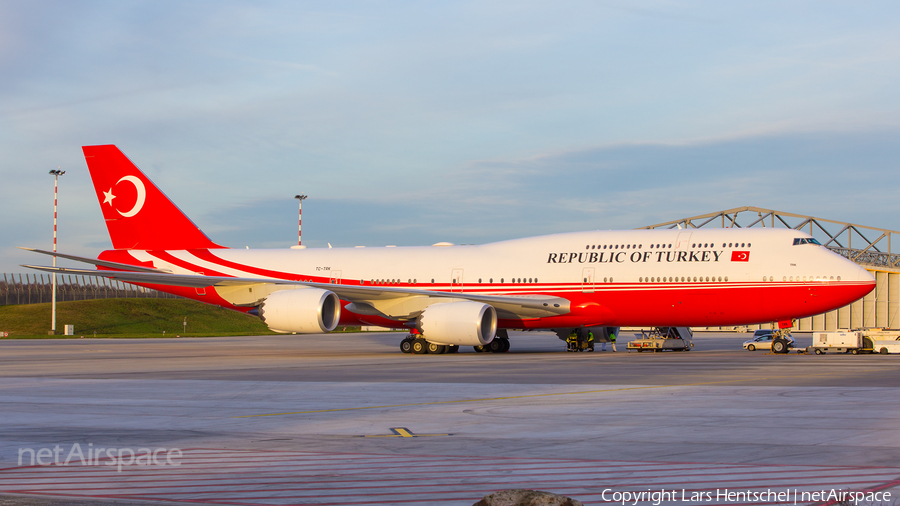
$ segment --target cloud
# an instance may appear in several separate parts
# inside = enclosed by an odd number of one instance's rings
[[[533,235],[593,229],[632,228],[747,205],[884,227],[896,226],[887,217],[900,206],[890,195],[900,182],[900,175],[893,168],[900,154],[899,131],[816,133],[755,137],[679,145],[653,144],[614,145],[523,159],[475,161],[453,170],[429,185],[369,198],[311,198],[304,203],[305,242],[311,246],[338,245],[422,245],[444,240],[459,243],[476,243]],[[231,242],[242,237],[258,245],[291,245],[296,228],[296,201],[284,196],[217,209],[206,217],[214,222],[210,235],[217,238],[220,233]],[[872,207],[873,196],[880,205]]]

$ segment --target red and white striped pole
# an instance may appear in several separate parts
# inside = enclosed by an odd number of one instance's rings
[[[57,253],[57,228],[58,206],[58,177],[66,173],[58,169],[49,171],[50,175],[54,175],[54,211],[53,234],[53,253]],[[52,275],[51,333],[56,334],[56,311],[57,289],[57,279],[55,271]],[[56,268],[56,257],[54,254],[53,259],[53,267]]]
[[[301,194],[294,197],[299,200],[298,236],[298,246],[302,246],[302,201],[309,197],[305,196],[307,195]]]

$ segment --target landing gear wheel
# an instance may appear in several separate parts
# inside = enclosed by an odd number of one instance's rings
[[[452,345],[447,347],[447,353],[458,353],[460,347],[458,346],[460,345]]]
[[[478,346],[474,346],[473,348],[475,352],[479,353],[483,353],[489,351],[486,346],[482,346],[480,345]]]
[[[499,353],[503,351],[503,344],[501,339],[495,337],[486,347],[489,351],[495,353]]]
[[[510,343],[508,339],[500,338],[500,339],[502,346],[501,352],[508,352],[510,348]]]
[[[407,337],[402,340],[400,344],[400,348],[402,352],[407,354],[412,353],[412,345],[414,338]]]
[[[428,351],[427,347],[428,343],[424,339],[418,338],[413,341],[412,346],[412,354],[426,354]]]
[[[747,350],[753,352],[751,351],[755,351],[755,346],[751,344],[752,345],[748,345]]]
[[[772,344],[772,351],[775,353],[787,353],[787,345],[785,340],[781,339],[775,339]]]
[[[430,354],[442,354],[446,352],[447,346],[429,342],[427,345],[427,352]]]

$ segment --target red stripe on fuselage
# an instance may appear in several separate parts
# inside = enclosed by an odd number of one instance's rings
[[[871,291],[874,283],[859,282],[769,283],[731,281],[724,283],[595,283],[592,287],[579,283],[507,284],[474,284],[465,286],[440,284],[387,283],[382,286],[445,291],[451,290],[465,293],[556,296],[571,301],[572,312],[566,315],[522,320],[499,320],[499,327],[534,329],[591,325],[648,326],[664,325],[677,326],[717,326],[745,324],[811,316],[851,303]],[[326,280],[330,278],[295,274],[249,266],[222,259],[206,249],[187,251],[197,258],[223,267],[269,278],[292,280]],[[165,251],[147,251],[154,257],[193,272],[214,276],[233,276],[182,260]],[[344,310],[340,324],[368,324],[399,328],[404,327],[401,321],[354,314]],[[153,288],[208,302],[213,300],[182,290],[153,286]],[[234,309],[232,305],[216,296],[216,303]],[[357,280],[345,279],[343,284],[360,284]]]
[[[249,273],[271,278],[275,278],[289,280],[312,279],[312,276],[308,276],[271,270],[255,267],[245,265],[223,259],[213,254],[208,250],[193,250],[189,252],[200,259],[222,266]]]

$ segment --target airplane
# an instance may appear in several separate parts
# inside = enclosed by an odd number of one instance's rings
[[[259,250],[227,248],[212,241],[113,144],[82,147],[113,247],[94,258],[55,253],[57,257],[95,265],[96,270],[27,265],[23,267],[50,272],[106,277],[259,316],[272,331],[301,334],[327,333],[342,325],[370,325],[410,331],[401,343],[401,351],[414,354],[456,352],[460,346],[473,346],[478,351],[508,351],[508,330],[553,330],[562,338],[572,330],[585,328],[726,326],[789,321],[837,309],[864,296],[875,287],[875,278],[861,266],[827,249],[809,234],[793,229],[657,229],[562,233],[476,245],[437,244],[417,247],[292,248]],[[54,252],[22,248],[51,256]]]

